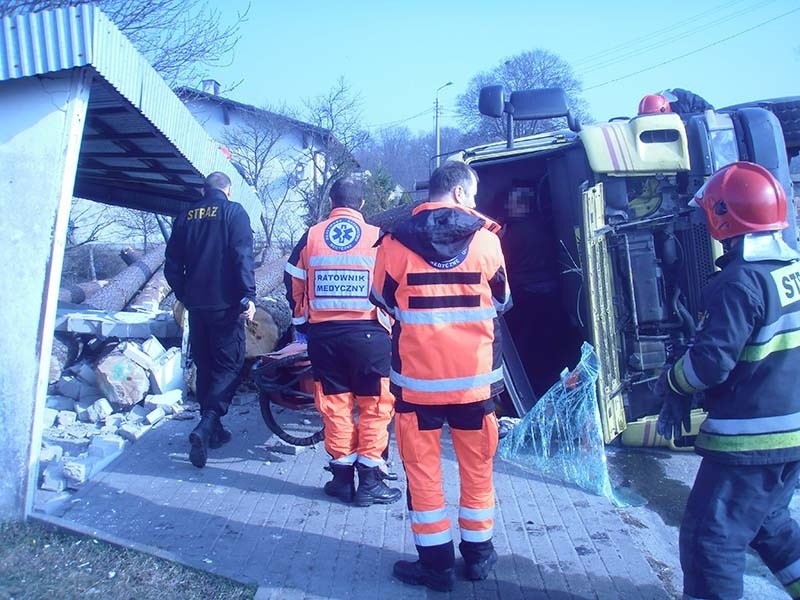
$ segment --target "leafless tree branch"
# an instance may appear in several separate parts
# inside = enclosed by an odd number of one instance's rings
[[[250,6],[242,12],[237,12],[233,19],[223,19],[223,11],[210,7],[206,0],[94,0],[95,4],[106,13],[109,17],[171,85],[192,85],[203,76],[205,67],[224,65],[239,39],[239,27],[247,20]],[[0,4],[0,17],[83,4],[89,0],[7,0]]]

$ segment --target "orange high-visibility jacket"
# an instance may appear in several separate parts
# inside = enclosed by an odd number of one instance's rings
[[[394,318],[392,368],[390,374],[391,388],[397,399],[416,404],[456,404],[484,401],[503,390],[503,380],[498,315],[512,305],[499,238],[490,228],[497,229],[497,224],[475,212],[449,202],[427,202],[416,207],[411,217],[397,226],[379,242],[371,300]]]
[[[380,321],[388,328],[387,317],[370,302],[369,298],[376,253],[374,245],[380,234],[379,228],[366,223],[359,211],[349,208],[337,207],[332,210],[327,219],[311,227],[296,245],[286,265],[284,278],[289,302],[292,309],[292,322],[295,326],[340,320],[365,320]]]

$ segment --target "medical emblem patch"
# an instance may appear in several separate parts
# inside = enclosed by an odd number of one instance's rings
[[[339,218],[329,224],[326,228],[324,234],[324,239],[327,245],[332,249],[339,252],[343,252],[352,249],[359,242],[361,235],[361,229],[358,223],[352,219],[344,218]]]

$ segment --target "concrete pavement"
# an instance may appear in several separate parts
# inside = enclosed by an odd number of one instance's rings
[[[402,584],[391,577],[392,563],[401,558],[414,559],[415,553],[404,502],[366,508],[348,506],[326,497],[320,488],[330,475],[322,469],[329,459],[321,445],[292,456],[275,451],[278,441],[262,423],[256,398],[252,395],[240,397],[225,420],[235,439],[222,449],[211,451],[207,467],[198,470],[189,463],[187,436],[197,421],[170,420],[159,425],[125,451],[116,461],[65,501],[44,505],[42,496],[36,517],[91,535],[148,552],[239,581],[259,584],[258,598],[414,599],[430,597],[492,599],[656,599],[676,597],[680,584],[676,553],[677,531],[647,507],[617,509],[606,499],[526,472],[496,459],[497,514],[494,540],[500,558],[495,571],[485,582],[472,583],[459,579],[452,594],[444,594]],[[445,432],[444,469],[448,502],[455,525],[458,495],[457,469],[449,437]],[[406,486],[401,472],[397,486]]]

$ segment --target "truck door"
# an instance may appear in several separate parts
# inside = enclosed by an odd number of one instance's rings
[[[602,231],[605,226],[603,184],[600,183],[583,191],[583,237],[585,249],[585,264],[583,270],[587,291],[591,333],[594,347],[600,362],[597,394],[605,444],[609,443],[626,428],[626,420],[622,392],[618,350],[620,346],[614,309],[612,271],[605,235]]]

